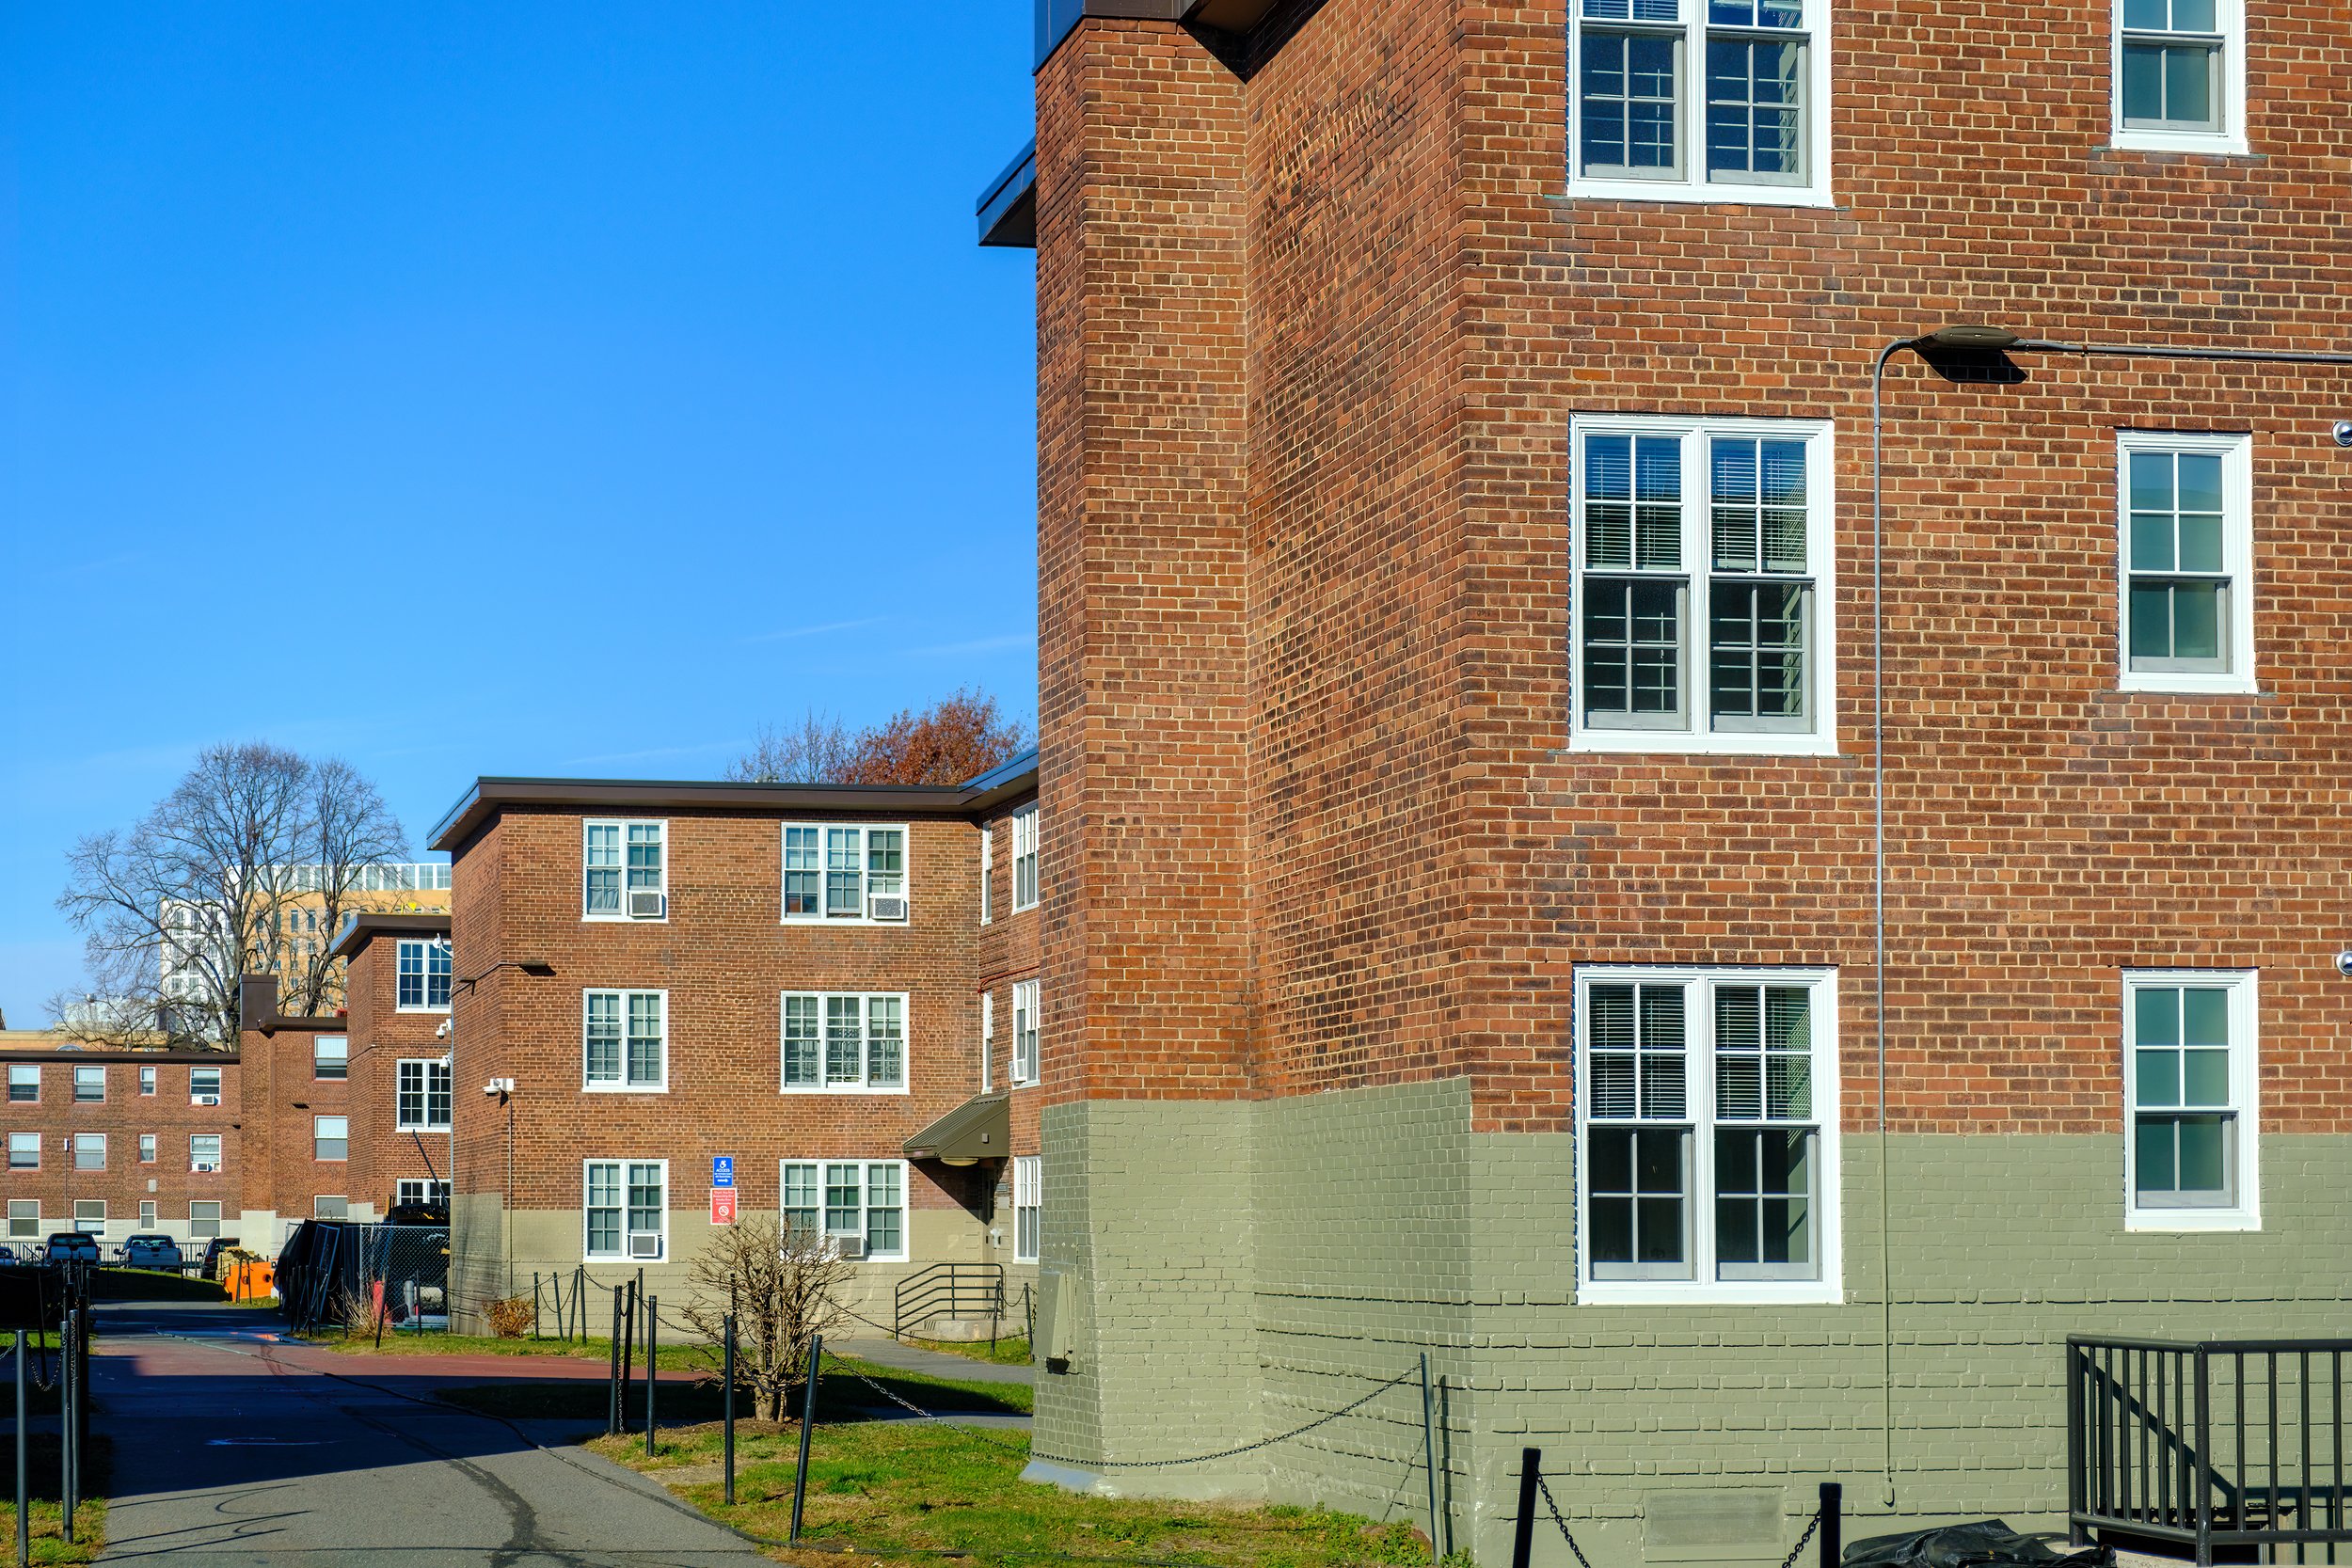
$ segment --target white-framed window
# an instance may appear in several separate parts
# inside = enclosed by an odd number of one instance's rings
[[[1832,429],[1819,421],[1581,415],[1573,421],[1572,745],[1581,749],[1790,754],[1835,753]]]
[[[447,1180],[421,1179],[401,1179],[396,1181],[395,1203],[399,1205],[447,1205],[450,1201],[450,1184]]]
[[[783,826],[783,919],[787,922],[853,922],[898,925],[907,923],[911,907],[908,861],[909,829],[905,824],[886,825],[788,823]]]
[[[313,1037],[313,1078],[320,1081],[347,1081],[349,1054],[347,1037],[321,1035]],[[443,985],[443,995],[446,1000],[447,987]]]
[[[1593,1303],[1833,1303],[1840,1300],[1836,972],[1831,970],[1595,967],[1577,972],[1575,1025],[1579,1154],[1579,1301]]]
[[[594,990],[584,992],[583,1088],[597,1092],[666,1092],[666,990]]]
[[[980,995],[980,1092],[992,1092],[994,1068],[994,996],[993,990],[984,990]]]
[[[993,921],[993,833],[992,828],[983,826],[979,831],[979,924],[986,927]]]
[[[782,1087],[785,1092],[906,1092],[908,1085],[908,997],[903,993],[856,993],[782,992]]]
[[[2246,30],[2243,0],[2110,0],[2113,143],[2119,148],[2241,155],[2249,150],[2246,119]]]
[[[78,1103],[102,1102],[105,1100],[105,1069],[102,1067],[87,1067],[78,1066],[73,1069],[74,1101]]]
[[[37,1103],[40,1097],[41,1068],[37,1065],[10,1065],[8,1070],[8,1101],[12,1103]]]
[[[1831,205],[1829,168],[1829,0],[1576,0],[1568,122],[1570,197],[1802,205]]]
[[[192,1134],[189,1139],[190,1167],[193,1172],[216,1173],[222,1169],[223,1150],[223,1136],[216,1134]]]
[[[2191,692],[2254,692],[2254,661],[2251,520],[2251,437],[2246,434],[2120,432],[2118,474],[2121,577],[2121,684],[2124,689]]]
[[[74,1204],[75,1229],[101,1233],[108,1221],[108,1205],[105,1199],[75,1199]]]
[[[348,1158],[348,1117],[341,1116],[314,1116],[314,1161],[342,1161]]]
[[[152,1231],[157,1224],[158,1216],[158,1204],[153,1200],[142,1200],[139,1205],[139,1227],[142,1231]]]
[[[444,1058],[401,1059],[396,1063],[396,1131],[448,1132],[452,1125],[453,1101],[452,1067]]]
[[[583,920],[667,919],[666,848],[667,822],[660,820],[592,819],[583,823]]]
[[[190,1068],[190,1093],[192,1104],[218,1104],[222,1093],[222,1069],[218,1068]]]
[[[1012,910],[1017,912],[1036,908],[1040,901],[1040,817],[1038,804],[1032,803],[1016,812],[1010,819],[1012,837]]]
[[[2258,1186],[2258,975],[2256,971],[2131,971],[2123,974],[2126,1227],[2148,1230],[2252,1230],[2261,1228]]]
[[[219,1201],[203,1201],[189,1203],[189,1233],[192,1240],[208,1240],[217,1238],[220,1234],[222,1205]]]
[[[158,1136],[150,1132],[137,1135],[137,1156],[139,1164],[148,1164],[156,1163],[158,1150]]]
[[[448,938],[434,937],[421,939],[402,939],[397,943],[396,965],[397,978],[396,1009],[403,1012],[450,1010],[453,981],[453,948]]]
[[[81,1171],[104,1170],[107,1166],[108,1134],[86,1132],[72,1135],[73,1169]]]
[[[1016,1087],[1036,1085],[1040,1076],[1040,982],[1033,979],[1016,982],[1011,986],[1013,1050],[1010,1082]]]
[[[8,1134],[8,1168],[12,1170],[37,1170],[40,1167],[41,1134],[37,1132],[12,1132]]]
[[[667,1257],[667,1161],[598,1160],[584,1162],[584,1255],[587,1260],[659,1261]]]
[[[318,1195],[314,1196],[314,1218],[328,1220],[343,1220],[349,1217],[348,1199],[342,1196]]]
[[[11,1240],[39,1238],[42,1233],[41,1217],[38,1199],[12,1199],[8,1201],[8,1233]]]
[[[1040,1227],[1042,1198],[1041,1156],[1017,1156],[1013,1158],[1014,1256],[1017,1262],[1037,1262],[1040,1257]]]
[[[903,1161],[787,1161],[780,1162],[781,1211],[785,1223],[807,1232],[821,1227],[828,1237],[856,1237],[864,1242],[866,1258],[875,1260],[905,1260],[909,1256],[907,1238],[907,1163]]]
[[[142,1096],[153,1096],[157,1090],[157,1069],[151,1066],[143,1066],[138,1070],[138,1093]]]

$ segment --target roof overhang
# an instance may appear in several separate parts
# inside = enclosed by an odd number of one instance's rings
[[[975,206],[978,245],[1034,249],[1036,245],[1036,144],[1034,137],[982,192]]]
[[[961,1165],[979,1159],[1009,1157],[1009,1096],[1002,1092],[978,1096],[945,1115],[905,1141],[901,1148],[909,1159],[934,1160]]]
[[[388,911],[359,911],[347,917],[345,925],[330,945],[330,954],[348,959],[355,957],[374,936],[390,933],[408,934],[446,935],[452,930],[452,917],[447,913],[399,913]]]

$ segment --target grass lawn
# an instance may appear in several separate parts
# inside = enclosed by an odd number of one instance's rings
[[[996,1365],[1031,1365],[1031,1348],[1027,1338],[1000,1338],[992,1345],[990,1341],[945,1341],[910,1338],[906,1343],[919,1348]]]
[[[53,1434],[36,1434],[27,1456],[31,1491],[31,1561],[37,1564],[86,1563],[94,1560],[103,1547],[106,1507],[103,1497],[109,1450],[106,1439],[93,1434],[83,1466],[84,1485],[96,1496],[82,1501],[75,1511],[76,1542],[69,1545],[62,1538],[62,1510],[59,1498],[60,1467],[57,1437]],[[16,1522],[12,1493],[0,1487],[0,1551],[13,1560]],[[13,1476],[14,1448],[12,1435],[0,1438],[0,1475]]]
[[[787,1563],[837,1565],[844,1547],[883,1563],[937,1564],[937,1551],[969,1552],[977,1562],[1019,1561],[1023,1553],[1064,1553],[1101,1560],[1199,1562],[1224,1568],[1409,1568],[1428,1562],[1427,1546],[1410,1524],[1380,1524],[1327,1511],[1082,1497],[1019,1479],[1027,1456],[1026,1435],[1014,1432],[870,1421],[819,1427],[815,1434],[803,1534],[818,1550],[771,1552]],[[640,1438],[596,1438],[590,1448],[657,1479],[710,1515],[754,1534],[780,1541],[788,1535],[796,1431],[789,1425],[738,1433],[738,1505],[725,1508],[718,1468],[720,1435],[716,1427],[664,1432],[660,1456],[648,1462]]]

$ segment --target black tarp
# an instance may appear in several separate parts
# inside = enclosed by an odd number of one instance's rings
[[[1850,1544],[1842,1554],[1841,1568],[2106,1568],[2115,1560],[2112,1549],[2103,1544],[2059,1551],[2041,1538],[2018,1533],[2000,1520],[1984,1520],[1906,1533],[1873,1537]]]

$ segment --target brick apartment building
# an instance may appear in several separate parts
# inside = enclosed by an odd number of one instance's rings
[[[0,1115],[8,1153],[5,1186],[8,1246],[38,1252],[50,1233],[79,1228],[98,1238],[108,1252],[133,1233],[167,1233],[184,1245],[236,1232],[241,1194],[238,1151],[237,1059],[222,1053],[148,1050],[87,1044],[56,1031],[0,1031],[0,1066],[8,1083]]]
[[[248,1249],[273,1257],[296,1227],[307,1218],[352,1218],[352,1196],[358,1189],[351,1161],[348,1097],[349,1027],[347,1016],[291,1016],[279,1014],[277,979],[253,974],[242,982],[236,1072],[241,1211],[238,1237]]]
[[[394,1205],[448,1203],[453,1142],[452,1066],[450,1058],[451,996],[454,982],[450,916],[444,913],[364,912],[352,919],[335,940],[333,953],[345,960],[348,989],[346,1110],[348,1115],[350,1217],[382,1220]]]
[[[2352,228],[2338,150],[2352,94],[2343,18],[2316,9],[2191,4],[1947,9],[1678,0],[1502,6],[1406,0],[1050,0],[1040,7],[1036,149],[983,198],[983,239],[1036,245],[1039,312],[1044,1264],[1054,1326],[1037,1402],[1040,1475],[1395,1509],[1420,1495],[1421,1403],[1410,1385],[1310,1435],[1204,1466],[1110,1469],[1270,1436],[1373,1391],[1429,1350],[1440,1378],[1445,1534],[1485,1562],[1504,1557],[1519,1447],[1537,1444],[1594,1559],[1780,1560],[1824,1479],[1879,1522],[1993,1515],[2042,1527],[2065,1511],[2060,1339],[2072,1331],[2258,1336],[2342,1330],[2352,989],[2331,961],[2352,932],[2344,704],[2352,668],[2352,455],[2329,441],[2352,397],[2342,367],[1928,344],[1886,360],[1883,498],[1874,507],[1873,371],[1889,346],[1963,322],[2074,344],[2343,349]]]
[[[898,1281],[942,1261],[1016,1263],[1023,1236],[1035,1237],[1033,1162],[1006,1180],[1019,1126],[1034,1132],[1035,992],[1035,768],[1024,762],[961,787],[886,787],[480,779],[431,837],[453,856],[453,1305],[462,1324],[489,1299],[531,1292],[535,1278],[612,1284],[644,1269],[648,1291],[675,1297],[711,1230],[710,1194],[719,1162],[730,1162],[739,1213],[787,1212],[855,1243],[863,1255],[850,1306],[887,1323]],[[986,1065],[991,1016],[1003,1029],[1002,1066]],[[992,879],[983,892],[982,843],[991,845]]]

